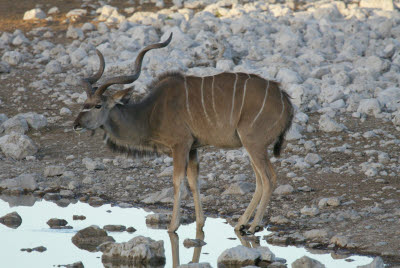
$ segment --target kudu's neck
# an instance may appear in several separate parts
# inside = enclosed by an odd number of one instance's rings
[[[146,107],[140,103],[135,103],[133,104],[121,105],[117,105],[111,109],[107,120],[103,127],[105,132],[108,137],[112,139],[116,143],[121,144],[125,144],[140,143],[146,140],[150,133],[149,121],[148,119],[151,111],[150,107]]]

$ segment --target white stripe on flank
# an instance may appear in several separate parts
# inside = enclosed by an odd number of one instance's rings
[[[188,90],[186,76],[184,76],[184,84],[186,96],[186,105],[187,111],[191,120],[192,122],[193,120],[189,107],[189,101]]]
[[[268,83],[267,86],[263,102],[262,106],[259,112],[254,119],[251,125],[252,127],[253,125],[262,112],[264,108],[267,98],[268,95],[269,83],[271,81],[267,80]]]
[[[241,106],[239,114],[239,119],[241,116],[242,111],[244,104],[245,99],[247,88],[247,84],[248,80],[252,77],[248,74],[247,73],[248,77],[246,80],[245,80],[243,92],[243,97]]]
[[[207,121],[209,121],[210,124],[211,122],[211,121],[207,113],[204,102],[204,96],[203,92],[204,82],[204,77],[201,77],[202,80],[201,85],[201,99],[202,105],[204,112],[204,113],[206,117]]]
[[[232,104],[231,108],[230,123],[232,126],[232,122],[234,107],[235,97],[236,91],[236,87],[238,78],[238,74],[236,72],[235,75],[235,80],[233,89]]]
[[[217,124],[219,124],[219,120],[215,105],[214,90],[214,86],[215,76],[212,76],[212,102],[213,108],[217,122]]]

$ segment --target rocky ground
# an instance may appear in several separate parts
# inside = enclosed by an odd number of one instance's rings
[[[21,194],[30,192],[65,205],[71,199],[79,199],[95,205],[110,202],[122,206],[171,207],[172,193],[172,158],[165,156],[142,159],[130,159],[113,154],[103,146],[102,133],[77,135],[72,130],[72,123],[85,98],[79,79],[90,74],[98,68],[98,59],[94,52],[95,47],[102,51],[106,59],[105,77],[129,73],[138,50],[145,45],[165,39],[173,31],[174,39],[166,49],[149,52],[144,61],[142,76],[135,84],[137,99],[147,92],[146,86],[157,74],[173,69],[199,75],[207,75],[223,71],[243,71],[280,81],[297,106],[296,118],[287,139],[286,148],[280,159],[271,158],[278,173],[278,187],[271,200],[265,220],[275,232],[265,239],[273,243],[304,244],[311,248],[382,256],[387,263],[400,265],[400,208],[400,85],[400,11],[367,8],[364,1],[328,1],[308,2],[295,6],[291,3],[251,1],[240,4],[222,1],[215,4],[211,1],[157,1],[156,5],[146,3],[142,5],[133,1],[108,1],[109,7],[96,0],[54,1],[36,1],[41,11],[32,12],[33,19],[22,20],[26,11],[36,7],[31,1],[19,1],[19,5],[1,2],[0,45],[0,149],[0,193],[5,194]],[[221,150],[217,148],[204,148],[200,153],[201,191],[206,214],[227,217],[233,224],[246,208],[254,192],[255,179],[244,150]],[[187,191],[182,204],[186,214],[193,213],[193,201]]]

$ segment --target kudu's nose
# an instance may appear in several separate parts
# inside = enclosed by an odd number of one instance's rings
[[[78,131],[82,129],[82,128],[79,123],[74,123],[73,128],[74,131]]]

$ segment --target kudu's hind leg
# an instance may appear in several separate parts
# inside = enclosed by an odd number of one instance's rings
[[[249,229],[249,233],[254,233],[257,227],[261,222],[263,218],[268,203],[272,194],[273,189],[276,184],[276,175],[270,162],[268,158],[267,153],[266,147],[260,147],[254,146],[254,148],[248,149],[249,154],[252,161],[260,176],[263,190],[260,202],[258,207],[253,221]]]
[[[202,229],[204,225],[205,220],[200,198],[199,193],[198,179],[199,169],[199,165],[198,161],[197,150],[196,149],[189,151],[189,159],[187,171],[187,175],[189,186],[192,192],[194,200],[196,219],[196,223],[197,229]]]
[[[177,145],[172,149],[173,163],[173,177],[174,199],[173,210],[171,222],[168,229],[168,232],[175,232],[178,228],[180,224],[180,209],[181,193],[181,189],[187,166],[190,146]]]
[[[238,231],[245,225],[248,223],[256,208],[260,201],[262,195],[263,189],[261,179],[259,174],[251,160],[251,164],[253,168],[256,178],[256,188],[254,194],[250,203],[245,211],[241,217],[240,217],[238,222],[236,226],[235,225],[235,230]]]

